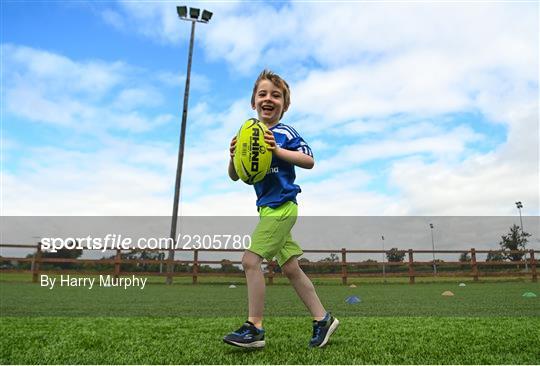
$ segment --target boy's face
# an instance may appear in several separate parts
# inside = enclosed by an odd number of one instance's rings
[[[255,95],[253,109],[257,111],[258,119],[266,124],[272,124],[277,123],[280,119],[284,111],[284,98],[283,91],[279,87],[274,85],[270,80],[261,80],[258,85]]]

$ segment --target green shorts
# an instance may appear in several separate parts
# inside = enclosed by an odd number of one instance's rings
[[[298,207],[294,202],[289,201],[274,209],[269,207],[261,207],[259,212],[260,220],[251,237],[251,246],[248,250],[270,261],[275,257],[280,267],[284,265],[287,261],[294,256],[301,256],[303,252],[299,245],[292,239],[291,231],[297,219]]]

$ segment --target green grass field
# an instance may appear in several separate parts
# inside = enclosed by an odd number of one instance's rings
[[[69,364],[229,364],[540,364],[540,298],[522,298],[523,292],[532,291],[540,295],[540,285],[521,281],[510,282],[468,283],[466,287],[458,287],[458,282],[429,283],[412,285],[402,284],[358,283],[357,289],[323,282],[316,288],[323,302],[341,321],[340,327],[327,347],[320,349],[308,349],[307,344],[311,335],[311,322],[307,312],[291,287],[283,285],[267,287],[265,328],[267,333],[267,346],[264,350],[248,351],[228,346],[221,341],[222,336],[236,328],[244,321],[246,312],[246,288],[242,285],[230,290],[226,282],[193,286],[185,283],[168,286],[152,282],[144,290],[107,288],[57,288],[50,290],[29,282],[29,276],[1,275],[0,280],[1,340],[0,363],[5,364],[31,364],[40,363]],[[362,303],[348,306],[343,300],[351,294],[361,297]],[[441,297],[444,290],[454,291],[455,297]]]

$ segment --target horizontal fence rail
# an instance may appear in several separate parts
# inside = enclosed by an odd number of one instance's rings
[[[321,260],[314,262],[300,259],[299,263],[309,277],[330,277],[342,279],[342,284],[346,285],[350,277],[409,277],[409,284],[414,284],[416,277],[438,276],[443,277],[471,276],[475,282],[481,277],[512,276],[530,276],[533,282],[537,282],[537,263],[535,255],[540,251],[531,249],[523,251],[483,250],[427,250],[354,250],[343,248],[326,250],[320,249],[306,249],[304,253],[315,253],[336,254],[333,261]],[[28,257],[8,257],[0,256],[0,273],[32,273],[33,282],[37,282],[40,273],[86,275],[112,275],[116,278],[123,275],[149,275],[166,277],[171,284],[174,277],[192,277],[192,283],[196,285],[199,277],[213,276],[230,277],[243,277],[244,273],[237,267],[228,272],[223,269],[211,272],[201,272],[201,265],[218,264],[230,266],[241,265],[241,260],[202,260],[198,257],[204,252],[241,253],[244,249],[189,249],[175,248],[174,252],[193,252],[193,260],[174,260],[162,258],[158,259],[130,259],[122,258],[123,252],[133,252],[133,250],[116,249],[115,258],[103,259],[54,258],[43,256],[42,245],[0,244],[0,248],[15,248],[34,249],[34,253]],[[384,255],[390,252],[404,254],[406,258],[398,262],[368,260],[364,261],[347,261],[347,254],[379,254]],[[53,269],[41,268],[46,263],[64,263],[94,265],[111,265],[111,271],[100,270],[86,271],[67,269]],[[465,254],[470,255],[470,261],[414,261],[414,254]],[[263,261],[267,269],[263,272],[269,285],[273,284],[274,277],[281,276],[279,267],[275,261]],[[522,256],[522,260],[511,260],[477,261],[477,254],[490,254],[498,253],[505,256],[513,253],[517,257]],[[127,264],[146,265],[160,265],[160,272],[122,270],[122,266]],[[480,271],[480,267],[491,269],[495,267],[506,267],[511,266],[524,266],[525,271]],[[13,268],[12,262],[23,263],[30,263],[30,269]],[[382,273],[366,272],[365,269],[382,267]],[[148,249],[140,252],[163,252],[163,249]],[[175,266],[185,266],[184,271],[175,271]],[[312,268],[319,269],[319,272],[312,272]],[[468,266],[470,270],[458,270]],[[324,269],[331,270],[326,273]]]

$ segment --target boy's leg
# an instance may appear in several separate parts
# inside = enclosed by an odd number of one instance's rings
[[[265,343],[264,337],[265,333],[262,324],[264,305],[265,281],[261,266],[263,258],[271,260],[284,244],[296,219],[296,204],[289,202],[275,209],[264,207],[260,207],[260,220],[251,237],[252,241],[250,248],[245,251],[242,262],[246,277],[248,290],[249,314],[248,321],[236,331],[224,336],[224,342],[241,347],[257,348],[264,347]],[[302,254],[301,250],[296,254]]]
[[[326,316],[326,311],[319,298],[311,281],[302,270],[299,265],[296,257],[292,257],[282,266],[282,270],[293,286],[296,292],[310,312],[312,316],[315,320],[321,320]]]
[[[339,325],[339,320],[335,318],[325,310],[319,298],[311,281],[302,270],[299,265],[296,256],[292,256],[281,265],[282,271],[286,275],[300,297],[310,312],[313,317],[313,334],[309,344],[310,347],[324,347],[328,342],[330,337],[335,331]],[[289,247],[289,252],[294,249],[297,244],[292,239],[286,244],[285,248]],[[286,255],[288,249],[284,249],[281,255]]]
[[[260,207],[260,220],[251,237],[252,243],[249,249],[245,251],[242,262],[246,276],[248,289],[249,311],[249,320],[258,327],[262,326],[262,321],[264,305],[265,281],[261,266],[264,257],[270,261],[283,247],[290,235],[290,231],[296,221],[296,205],[292,202],[288,202],[276,208],[264,207]]]
[[[228,334],[223,339],[224,342],[235,346],[247,348],[261,348],[265,346],[265,333],[262,327],[262,317],[264,305],[265,285],[264,276],[261,269],[262,257],[250,251],[246,251],[242,259],[242,263],[246,277],[248,290],[249,310],[249,316],[247,321],[237,330]]]
[[[262,258],[258,255],[246,249],[242,259],[242,263],[245,273],[247,283],[248,293],[249,315],[248,320],[254,324],[257,328],[262,328],[262,323],[264,307],[265,287],[265,279],[261,268]]]

